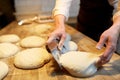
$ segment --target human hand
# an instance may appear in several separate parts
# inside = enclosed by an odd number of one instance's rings
[[[56,29],[50,34],[48,39],[47,42],[47,43],[51,43],[53,40],[57,39],[61,40],[59,42],[58,48],[61,49],[65,40],[66,36],[65,27],[64,23],[65,19],[65,16],[63,15],[56,15],[54,19],[55,19],[55,23]]]
[[[47,42],[47,43],[51,43],[53,40],[57,39],[61,40],[59,42],[58,48],[61,49],[63,45],[64,41],[66,37],[66,34],[65,29],[61,28],[58,28],[56,29],[50,34],[48,39]]]
[[[106,48],[102,55],[101,54],[100,59],[97,63],[98,66],[101,66],[105,64],[110,61],[111,58],[113,54],[116,49],[116,46],[119,34],[119,30],[114,27],[112,27],[110,28],[102,33],[102,34],[99,41],[96,46],[96,48],[101,49],[105,44],[106,46]]]

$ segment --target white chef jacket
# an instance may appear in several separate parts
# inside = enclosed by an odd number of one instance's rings
[[[75,1],[73,0],[56,0],[56,3],[52,13],[54,17],[55,16],[59,14],[61,14],[65,16],[67,21],[69,17],[69,12],[72,1]],[[114,19],[114,18],[120,15],[120,0],[108,0],[109,4],[114,7],[113,16],[113,21]]]

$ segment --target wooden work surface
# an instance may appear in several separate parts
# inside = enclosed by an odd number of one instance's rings
[[[57,63],[53,60],[46,64],[42,67],[37,69],[29,70],[25,70],[19,69],[15,67],[14,66],[13,61],[13,57],[9,57],[1,60],[4,61],[8,64],[9,68],[10,69],[8,75],[3,79],[6,80],[120,80],[120,56],[114,53],[114,54],[110,62],[109,63],[104,65],[102,69],[98,70],[96,74],[95,75],[88,78],[79,78],[73,77],[68,73],[64,70],[60,70],[58,67]],[[50,26],[53,27],[48,30],[41,33],[39,33],[39,29],[37,28],[36,30],[34,26],[38,25],[42,25],[34,23],[26,25],[20,26],[18,26],[16,21],[13,22],[1,30],[0,31],[0,35],[13,33],[19,35],[21,39],[27,36],[32,35],[38,35],[47,39],[48,35],[54,28],[54,23],[45,23]],[[79,48],[77,49],[81,51],[86,51],[94,53],[99,55],[100,54],[104,51],[104,49],[100,50],[98,50],[95,48],[96,44],[96,42],[88,37],[79,32],[73,28],[67,25],[66,26],[66,31],[71,35],[72,39],[72,40],[76,42]]]

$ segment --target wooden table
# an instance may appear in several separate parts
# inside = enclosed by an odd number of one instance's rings
[[[25,70],[19,69],[15,67],[14,68],[13,61],[13,57],[11,57],[3,59],[2,60],[6,62],[8,65],[10,69],[8,75],[3,79],[6,80],[120,80],[120,56],[115,53],[114,54],[110,62],[109,63],[104,65],[102,69],[98,70],[98,71],[95,75],[88,78],[77,78],[72,76],[68,73],[66,71],[62,70],[59,69],[57,63],[53,60],[46,64],[42,67],[37,69],[29,70]],[[45,38],[47,38],[49,33],[54,29],[54,23],[47,23],[45,24],[49,25],[53,27],[47,31],[41,33],[40,34],[38,30],[34,29],[35,27],[33,26],[37,25],[41,25],[42,24],[33,23],[28,25],[18,26],[16,21],[13,22],[1,30],[0,31],[0,35],[12,33],[17,34],[21,39],[27,36],[32,35],[37,35],[41,36]],[[79,32],[70,26],[66,25],[66,31],[72,36],[72,40],[75,41],[78,45],[78,50],[82,51],[86,51],[94,53],[99,55],[100,54],[104,51],[104,47],[102,50],[97,50],[95,47],[97,42],[96,42],[83,34]]]

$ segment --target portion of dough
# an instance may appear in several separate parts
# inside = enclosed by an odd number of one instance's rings
[[[2,80],[7,74],[9,70],[8,65],[5,63],[1,61],[0,62],[0,80]]]
[[[60,61],[61,64],[71,75],[79,77],[86,77],[91,76],[96,73],[97,69],[97,67],[95,65],[96,62],[99,58],[94,54],[86,52],[75,51],[71,51],[66,53],[62,55],[61,54]]]
[[[73,41],[69,41],[64,44],[65,48],[69,51],[76,51],[78,48],[77,44]]]
[[[42,24],[34,26],[34,29],[36,33],[40,33],[39,34],[49,30],[50,28],[51,30],[51,26],[47,24]]]
[[[20,50],[15,44],[9,43],[0,43],[0,58],[10,57],[11,56],[15,54]]]
[[[65,53],[69,51],[76,51],[78,48],[77,44],[73,41],[68,41],[64,43],[64,48],[63,46],[62,52]]]
[[[18,35],[14,34],[8,34],[4,35],[1,35],[0,38],[0,42],[8,42],[15,43],[19,41],[20,39]]]
[[[14,63],[16,67],[24,69],[31,69],[38,68],[42,66],[47,62],[50,60],[50,54],[45,50],[47,49],[39,48],[30,48],[32,49],[27,49],[20,52],[17,52],[19,53],[15,55]]]
[[[38,36],[29,36],[27,37],[26,37],[20,41],[20,45],[23,47],[38,47],[43,46],[44,43],[45,45],[45,39]]]

